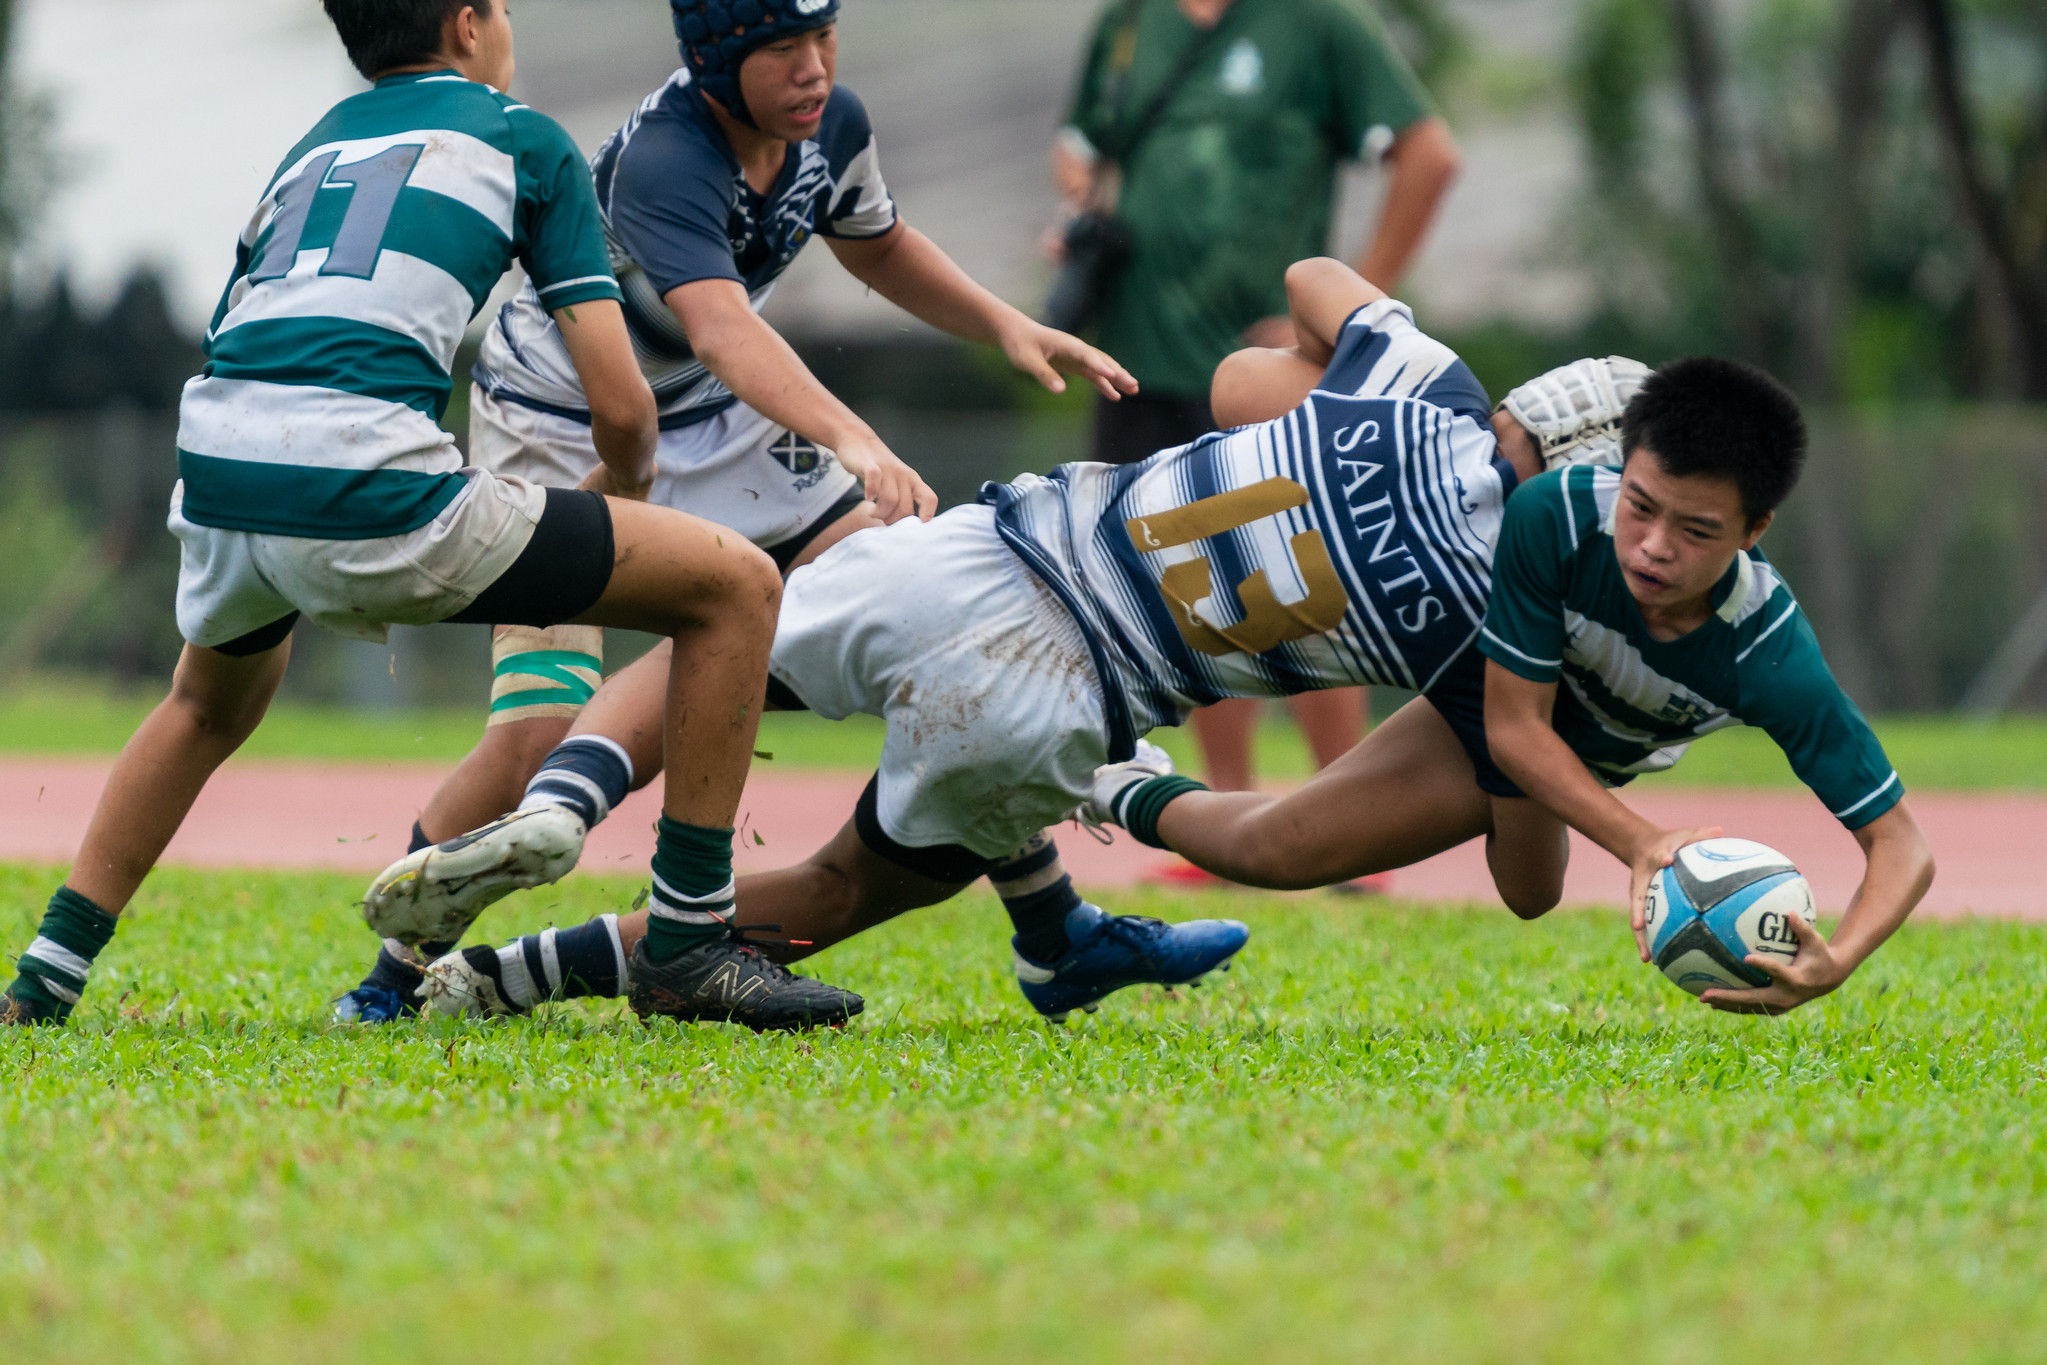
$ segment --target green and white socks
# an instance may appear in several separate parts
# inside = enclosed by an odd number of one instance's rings
[[[1177,774],[1169,774],[1132,782],[1114,795],[1109,804],[1108,812],[1113,820],[1141,843],[1157,848],[1168,847],[1158,834],[1157,824],[1167,805],[1175,799],[1190,792],[1210,790],[1202,782]]]
[[[665,960],[728,933],[733,920],[736,894],[732,868],[732,828],[697,827],[662,816],[657,823],[657,845],[653,860],[645,949],[649,959]]]
[[[62,1025],[82,997],[93,962],[113,936],[118,920],[81,894],[64,885],[52,897],[37,936],[18,961],[18,975],[6,989],[3,1022]]]

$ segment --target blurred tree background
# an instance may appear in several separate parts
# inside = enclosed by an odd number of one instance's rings
[[[1592,0],[1583,14],[1572,85],[1593,176],[1578,235],[1601,284],[1601,311],[1645,349],[1709,350],[1750,359],[1789,379],[1812,401],[1862,404],[1931,399],[2047,399],[2047,8],[2032,0],[1763,0],[1739,7],[1706,0]]]
[[[1964,699],[1988,709],[2019,698],[2047,647],[2039,547],[2047,518],[2047,447],[2039,413],[2007,405],[2047,401],[2047,7],[2033,0],[1783,0],[1590,0],[1582,12],[1571,84],[1590,172],[1590,190],[1569,230],[1600,291],[1583,339],[1653,359],[1701,350],[1748,358],[1788,380],[1816,410],[1813,472],[1769,549],[1788,564],[1847,684],[1867,705],[1928,709]]]
[[[1872,709],[2047,704],[2047,431],[2047,5],[2038,0],[1564,0],[1521,3],[1564,39],[1560,54],[1520,54],[1497,34],[1499,0],[1380,0],[1380,13],[1460,126],[1535,105],[1566,111],[1577,179],[1543,238],[1550,264],[1586,282],[1582,304],[1547,318],[1509,310],[1442,329],[1495,395],[1536,371],[1584,354],[1628,353],[1651,363],[1703,351],[1749,358],[1788,380],[1809,404],[1816,438],[1811,474],[1765,546],[1786,567],[1851,692]],[[200,364],[196,340],[175,323],[163,280],[143,269],[103,305],[81,307],[61,275],[26,285],[12,258],[61,178],[48,101],[10,79],[0,91],[0,283],[0,399],[0,534],[12,566],[0,582],[0,670],[85,669],[159,683],[178,647],[167,609],[177,556],[163,525],[179,386]],[[982,478],[1053,465],[1083,448],[1084,397],[1050,398],[980,351],[894,334],[798,337],[809,362],[954,502],[970,497]],[[391,703],[455,699],[480,690],[478,633],[445,632],[390,653],[311,638],[290,686],[302,693]],[[7,67],[14,0],[0,0],[0,72]],[[461,385],[448,425],[463,430]]]

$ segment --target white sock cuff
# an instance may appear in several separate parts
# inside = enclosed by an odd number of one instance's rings
[[[33,957],[81,981],[88,979],[92,962],[51,939],[39,935],[23,953],[22,957]]]
[[[562,984],[562,975],[556,941],[557,929],[550,927],[539,934],[539,945],[548,994],[552,995],[560,991]]]
[[[593,733],[585,733],[568,736],[562,743],[574,742],[594,744],[605,749],[618,758],[625,770],[629,790],[634,774],[634,766],[627,750],[617,742],[604,735]]]
[[[653,875],[653,894],[647,907],[651,915],[677,922],[699,925],[731,923],[735,910],[736,881],[730,878],[718,891],[702,896],[688,896],[669,886],[657,875]]]
[[[610,806],[601,788],[591,779],[567,769],[543,769],[531,779],[518,809],[525,810],[548,806],[566,806],[559,792],[549,788],[572,787],[586,798],[595,814],[593,825],[605,819],[610,812]]]
[[[81,992],[89,977],[91,962],[53,940],[39,935],[21,955],[22,959],[34,959],[77,983],[77,989],[47,973],[36,973],[36,977],[49,992],[67,1004],[76,1005],[81,1001]]]
[[[536,1003],[539,995],[527,967],[521,941],[515,940],[503,948],[495,950],[500,964],[500,988],[511,1005],[529,1008]]]
[[[618,926],[618,916],[614,913],[605,913],[599,917],[604,924],[616,957],[618,990],[620,994],[624,994],[628,977],[628,963]]]

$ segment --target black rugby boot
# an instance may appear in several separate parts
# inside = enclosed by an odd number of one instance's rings
[[[702,943],[675,956],[657,961],[650,958],[645,938],[636,945],[629,963],[628,1002],[638,1016],[658,1015],[685,1021],[735,1022],[759,1032],[842,1025],[865,1008],[862,996],[792,972],[767,958],[737,930]]]

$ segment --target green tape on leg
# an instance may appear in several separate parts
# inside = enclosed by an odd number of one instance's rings
[[[593,655],[571,651],[531,651],[507,656],[495,664],[493,694],[490,710],[494,714],[536,706],[579,708],[588,703],[601,679],[601,661]],[[521,682],[541,685],[519,686]]]

